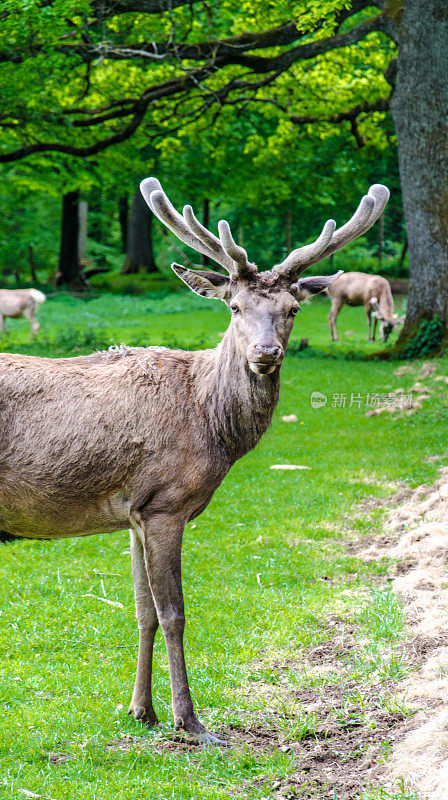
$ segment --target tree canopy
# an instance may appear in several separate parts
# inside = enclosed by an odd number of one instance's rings
[[[0,15],[0,79],[4,90],[0,115],[0,162],[10,162],[39,152],[89,157],[133,137],[136,149],[216,124],[217,119],[243,113],[250,107],[268,119],[276,119],[280,127],[305,126],[317,121],[322,136],[329,124],[345,123],[359,146],[383,136],[377,122],[387,109],[390,86],[383,75],[395,56],[393,19],[376,3],[359,0],[327,0],[323,3],[283,0],[274,3],[219,1],[145,0],[7,0]]]

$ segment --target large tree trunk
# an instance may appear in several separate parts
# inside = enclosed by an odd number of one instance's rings
[[[400,42],[397,77],[392,109],[399,145],[399,161],[410,261],[410,283],[406,323],[398,343],[398,348],[402,347],[416,331],[423,320],[430,320],[436,315],[441,319],[446,332],[448,320],[448,82],[448,19],[445,0],[405,0],[400,29]]]
[[[123,274],[133,274],[137,273],[142,269],[147,272],[153,272],[157,271],[152,244],[152,223],[153,215],[146,203],[139,189],[134,194],[131,213],[129,219],[127,249],[127,253],[124,265],[122,271]]]
[[[56,286],[65,285],[72,286],[81,284],[79,276],[80,268],[78,250],[79,222],[79,191],[67,192],[63,197],[62,209],[61,240],[58,270],[55,280]]]

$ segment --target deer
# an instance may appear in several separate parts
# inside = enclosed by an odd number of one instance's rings
[[[46,297],[41,291],[32,288],[30,289],[0,289],[0,333],[6,333],[6,318],[26,318],[30,323],[30,339],[37,335],[40,325],[36,318],[35,313],[41,304],[45,303]]]
[[[217,263],[227,274],[209,269],[194,270],[173,262],[172,269],[188,288],[203,298],[222,300],[230,311],[230,324],[217,348],[197,351],[122,346],[84,356],[55,359],[4,353],[0,357],[0,529],[4,541],[21,539],[52,540],[129,529],[136,615],[139,635],[136,676],[129,712],[135,719],[154,727],[158,722],[151,691],[153,644],[160,625],[168,654],[175,731],[202,744],[227,744],[224,738],[206,729],[195,713],[190,692],[183,646],[185,619],[181,572],[181,547],[186,525],[203,511],[235,461],[254,448],[270,424],[279,396],[281,365],[301,300],[330,286],[335,276],[299,278],[302,271],[362,235],[382,213],[390,194],[386,186],[372,185],[351,219],[336,231],[336,222],[328,220],[316,241],[293,250],[280,264],[260,273],[243,248],[235,243],[226,220],[218,222],[219,238],[199,222],[189,204],[179,214],[155,177],[141,183],[141,192],[151,210],[182,242]]]
[[[380,322],[380,332],[383,343],[386,343],[391,333],[396,326],[404,323],[404,318],[394,314],[394,303],[391,288],[388,280],[383,277],[359,272],[347,272],[337,277],[325,291],[331,299],[331,308],[329,316],[330,333],[333,341],[339,341],[336,326],[336,319],[343,305],[356,306],[364,306],[366,312],[368,332],[367,341],[375,340],[377,323]],[[372,331],[372,318],[373,320],[373,335]]]

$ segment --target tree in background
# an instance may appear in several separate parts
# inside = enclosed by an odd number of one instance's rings
[[[79,252],[79,191],[75,191],[67,192],[62,199],[62,213],[61,236],[58,270],[56,274],[55,286],[68,285],[74,285],[79,278],[80,269]]]
[[[352,0],[348,9],[344,0],[314,3],[283,0],[271,5],[255,0],[242,6],[229,0],[204,3],[182,0],[96,0],[47,0],[9,0],[1,16],[3,30],[0,57],[3,83],[8,86],[0,119],[1,135],[0,162],[8,163],[38,154],[92,157],[132,137],[136,150],[184,135],[189,130],[213,126],[229,109],[238,117],[256,109],[259,116],[273,122],[280,134],[284,126],[323,137],[328,129],[340,125],[347,129],[359,149],[382,135],[382,121],[391,106],[398,136],[404,205],[408,232],[411,273],[408,320],[403,336],[408,337],[420,322],[438,313],[446,328],[448,317],[448,239],[446,235],[448,122],[446,118],[448,29],[444,0],[375,0]]]
[[[131,212],[128,218],[128,227],[126,239],[126,256],[124,265],[122,270],[124,274],[133,274],[137,273],[142,269],[147,272],[155,272],[157,268],[154,255],[152,241],[152,227],[153,215],[143,198],[139,189],[137,189],[134,194]]]

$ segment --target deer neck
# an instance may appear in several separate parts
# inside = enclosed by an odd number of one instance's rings
[[[231,325],[219,346],[214,350],[197,352],[198,359],[195,370],[195,379],[197,383],[197,396],[207,418],[215,443],[223,447],[232,462],[241,457],[255,446],[269,426],[278,400],[280,383],[279,369],[270,375],[262,376],[255,375],[250,369],[247,361],[238,348]]]

